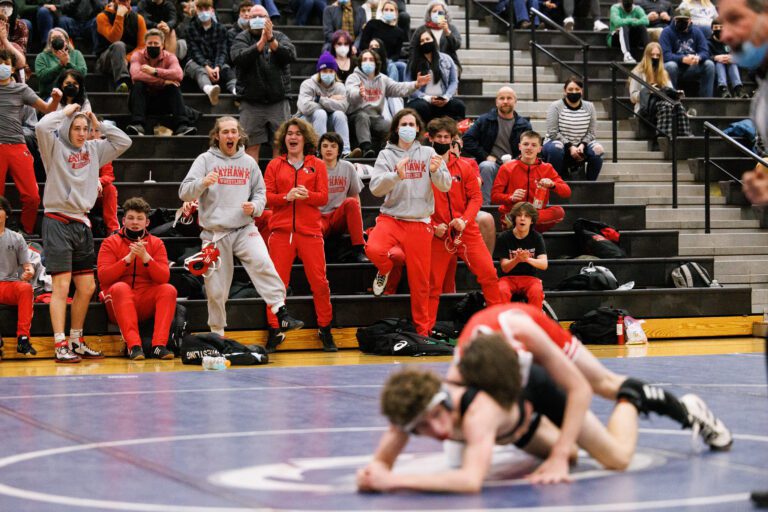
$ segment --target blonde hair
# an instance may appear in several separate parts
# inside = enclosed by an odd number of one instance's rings
[[[663,52],[661,45],[657,42],[650,42],[645,48],[641,61],[633,68],[632,73],[641,77],[647,82],[657,84],[660,89],[670,82],[670,78],[664,67]],[[659,49],[659,63],[658,68],[654,69],[653,67],[651,54],[654,49]],[[633,80],[630,77],[629,82]]]
[[[225,122],[232,121],[236,123],[238,131],[239,137],[237,144],[238,149],[246,145],[248,141],[248,137],[244,129],[240,123],[236,118],[229,116],[224,116],[216,119],[216,121],[213,127],[209,132],[209,147],[218,147],[219,141],[218,134],[221,128],[221,124]]]

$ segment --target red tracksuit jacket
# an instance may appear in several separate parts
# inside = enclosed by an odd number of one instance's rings
[[[267,206],[274,210],[269,225],[270,230],[274,231],[278,230],[294,232],[307,235],[317,235],[322,236],[322,215],[319,208],[328,202],[328,182],[326,166],[322,160],[312,155],[305,156],[303,167],[297,171],[288,161],[285,154],[270,161],[266,169],[264,177],[267,195]],[[310,192],[307,200],[295,200],[290,202],[285,199],[286,194],[293,188],[302,185]]]
[[[544,178],[550,178],[555,184],[554,189],[547,189],[544,202],[544,208],[547,204],[550,192],[554,191],[559,197],[566,198],[571,196],[571,190],[568,184],[563,181],[552,166],[537,159],[533,165],[528,165],[517,159],[503,165],[499,171],[492,187],[491,200],[493,204],[501,204],[510,208],[514,204],[509,198],[517,188],[526,190],[526,194],[522,201],[533,203],[538,181]]]
[[[122,281],[130,285],[134,289],[167,283],[169,281],[170,273],[165,245],[161,239],[150,234],[143,238],[147,251],[153,259],[145,266],[139,257],[134,258],[133,262],[127,265],[122,259],[130,252],[130,245],[132,241],[123,235],[124,227],[120,233],[114,234],[105,239],[100,248],[97,264],[97,274],[101,288],[105,291],[118,281]]]
[[[431,217],[433,225],[448,224],[455,218],[462,218],[466,224],[474,223],[478,212],[482,204],[482,196],[475,169],[464,159],[458,158],[451,154],[447,166],[453,182],[449,192],[440,192],[433,184],[433,190],[435,201],[434,213]]]

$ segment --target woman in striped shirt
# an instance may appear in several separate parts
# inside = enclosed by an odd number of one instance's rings
[[[592,181],[596,180],[602,167],[604,149],[596,140],[596,112],[592,103],[582,99],[583,83],[578,77],[570,76],[564,84],[564,99],[553,102],[547,110],[547,136],[542,153],[543,158],[553,166],[560,176],[566,178],[571,169],[586,162],[586,178]]]

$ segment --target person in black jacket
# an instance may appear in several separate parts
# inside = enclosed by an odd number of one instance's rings
[[[438,51],[451,57],[456,65],[459,73],[461,73],[461,65],[457,53],[461,46],[462,41],[460,32],[456,25],[452,23],[452,20],[446,4],[443,0],[431,0],[427,6],[424,19],[425,23],[423,26],[429,29],[438,45]],[[416,33],[411,37],[410,46],[412,56],[415,49],[419,46],[419,42],[416,38]]]
[[[176,54],[181,61],[186,55],[186,51],[181,49],[184,45],[179,45],[177,38],[176,30],[179,20],[175,4],[173,0],[142,0],[138,3],[137,10],[143,16],[148,30],[154,28],[161,30],[165,36],[165,51]]]
[[[103,9],[103,3],[96,0],[64,0],[60,2],[51,1],[46,3],[38,9],[36,18],[40,40],[43,46],[47,43],[49,30],[54,27],[61,27],[73,38],[91,38],[94,48],[97,42],[96,35],[96,24],[95,17]]]
[[[405,80],[405,74],[407,65],[402,54],[403,45],[408,44],[408,38],[405,32],[398,25],[398,3],[394,0],[384,0],[381,9],[381,19],[371,19],[365,26],[360,38],[359,49],[367,49],[372,39],[380,39],[384,44],[387,58],[397,66],[398,77],[389,77],[401,82]]]
[[[365,13],[362,7],[358,6],[353,6],[351,0],[339,0],[335,3],[327,6],[323,13],[323,29],[325,42],[323,46],[323,51],[329,51],[331,47],[334,33],[339,30],[343,30],[343,19],[344,11],[350,11],[353,23],[352,24],[353,33],[350,34],[355,41],[359,40],[366,21]]]

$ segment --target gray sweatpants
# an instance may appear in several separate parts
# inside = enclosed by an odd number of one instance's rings
[[[205,286],[208,304],[208,324],[212,332],[222,330],[226,327],[226,305],[233,276],[234,266],[233,258],[237,257],[244,267],[259,294],[274,311],[285,303],[286,291],[270,257],[265,243],[254,224],[250,224],[231,232],[215,242],[220,253],[219,257],[220,265],[210,276],[205,278]],[[214,237],[214,232],[203,231],[201,239],[211,241]]]
[[[127,80],[130,84],[130,75],[126,59],[127,52],[125,43],[118,41],[109,46],[97,59],[96,68],[97,72],[101,73],[107,76],[115,86],[120,80]]]

